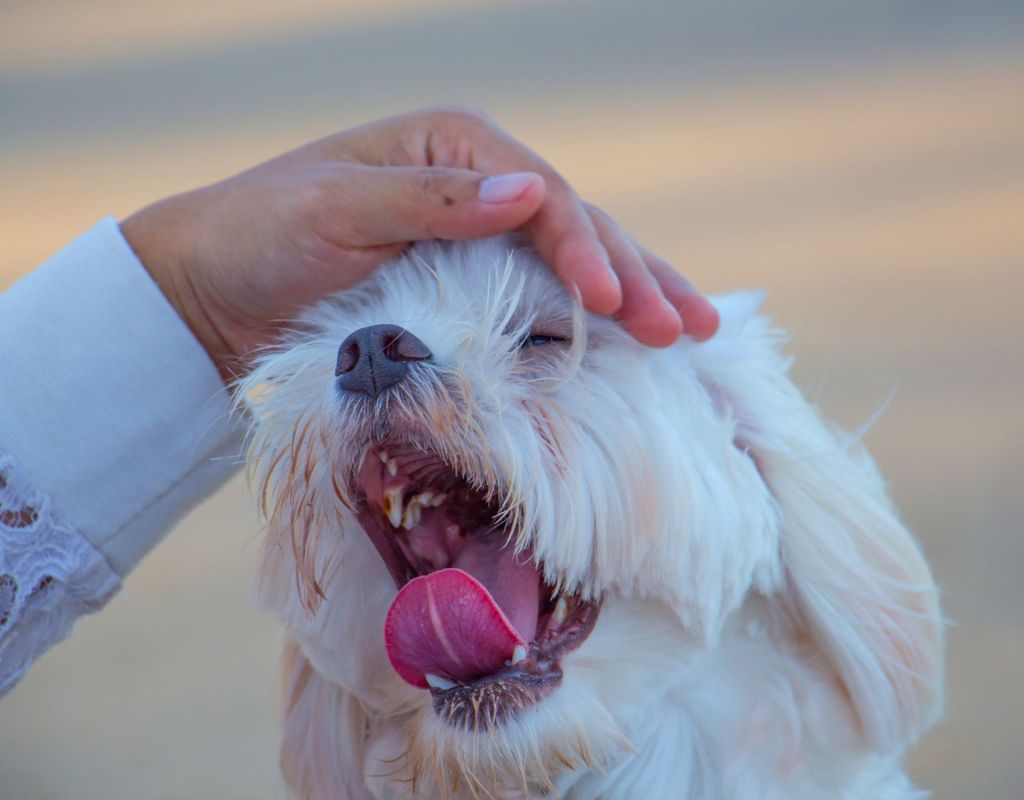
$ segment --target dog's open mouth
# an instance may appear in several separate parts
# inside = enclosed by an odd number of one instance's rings
[[[435,711],[450,722],[474,728],[487,728],[539,701],[561,681],[560,657],[579,646],[593,629],[600,606],[575,594],[557,593],[546,583],[528,551],[516,554],[499,512],[500,503],[464,479],[438,455],[404,443],[386,442],[369,448],[354,479],[360,502],[359,519],[400,589],[388,612],[385,628],[385,644],[391,665],[407,683],[432,691]]]

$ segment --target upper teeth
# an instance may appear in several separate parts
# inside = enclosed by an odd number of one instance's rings
[[[398,474],[398,463],[396,459],[391,457],[386,450],[378,451],[377,456],[383,465],[384,464],[389,474],[394,477]]]
[[[404,487],[397,486],[384,490],[382,500],[382,508],[388,520],[394,528],[404,527],[407,531],[419,523],[423,508],[438,508],[445,500],[447,496],[443,493],[434,493],[430,491],[425,491],[411,497],[406,501],[404,497]]]
[[[414,496],[409,502],[402,514],[401,524],[407,531],[419,523],[421,516],[421,506],[417,496]]]
[[[386,489],[383,494],[382,503],[384,512],[393,527],[397,527],[401,524],[403,509],[403,488],[399,486]]]

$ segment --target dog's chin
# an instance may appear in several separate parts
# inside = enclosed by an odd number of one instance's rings
[[[562,660],[562,678],[557,689],[526,709],[485,730],[452,724],[427,701],[413,709],[388,715],[375,723],[365,763],[374,765],[367,780],[374,797],[507,798],[558,796],[590,769],[602,774],[626,754],[635,752],[634,734],[647,728],[647,718],[658,713],[651,701],[679,681],[680,666],[693,659],[692,646],[668,608],[661,601],[608,597],[591,637]]]
[[[534,563],[527,542],[518,541],[499,490],[467,478],[463,466],[420,444],[392,436],[365,446],[351,478],[358,519],[400,591],[388,614],[384,637],[391,665],[406,682],[431,693],[430,714],[439,726],[474,732],[491,731],[513,723],[521,714],[541,703],[563,681],[562,659],[586,641],[597,621],[601,603],[545,581],[543,566]]]
[[[396,741],[400,748],[400,758],[385,763],[401,764],[406,771],[402,777],[415,785],[421,782],[438,788],[441,797],[538,797],[556,794],[568,774],[587,768],[604,769],[614,755],[628,751],[629,745],[599,699],[579,679],[567,678],[556,693],[534,706],[529,713],[487,731],[473,731],[452,726],[428,709],[423,709],[406,725],[402,738]],[[392,760],[399,751],[388,755]]]

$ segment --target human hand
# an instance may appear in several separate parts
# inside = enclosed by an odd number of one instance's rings
[[[713,335],[719,323],[715,309],[677,271],[632,240],[605,213],[581,201],[560,175],[481,112],[459,108],[432,108],[386,119],[321,139],[216,184],[161,201],[130,216],[120,225],[124,236],[176,310],[199,339],[226,379],[243,370],[245,355],[270,342],[299,308],[328,294],[353,286],[373,269],[417,239],[474,239],[523,227],[543,259],[569,288],[576,287],[585,307],[598,314],[614,314],[636,339],[651,346],[669,346],[684,331],[699,341]]]

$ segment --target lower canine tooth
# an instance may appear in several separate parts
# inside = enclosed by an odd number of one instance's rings
[[[425,676],[426,681],[429,686],[440,691],[445,691],[454,687],[455,683],[436,675],[427,673]]]
[[[527,650],[523,645],[518,645],[514,648],[510,664],[514,665],[523,661],[527,658]]]
[[[552,614],[552,616],[555,622],[560,624],[566,620],[568,613],[568,606],[564,597],[559,597]]]

